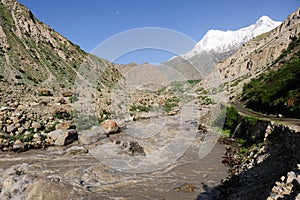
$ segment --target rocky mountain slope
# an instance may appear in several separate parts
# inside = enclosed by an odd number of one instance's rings
[[[14,0],[2,0],[0,3],[0,149],[5,151],[12,150],[14,145],[18,149],[26,150],[32,148],[42,148],[45,143],[46,135],[49,131],[54,130],[56,125],[61,123],[67,125],[62,129],[74,129],[75,125],[73,113],[74,107],[72,103],[78,100],[80,91],[74,90],[74,83],[80,84],[82,80],[89,82],[94,85],[95,90],[92,99],[97,98],[106,91],[109,91],[113,83],[117,81],[121,76],[115,65],[107,61],[85,52],[61,35],[40,21],[24,6]],[[99,101],[100,105],[105,104],[106,106],[99,106],[99,112],[103,112],[109,106],[104,102],[108,100],[102,97]]]
[[[72,85],[79,70],[80,66],[88,55],[88,54],[81,50],[79,46],[75,45],[64,37],[59,34],[52,29],[35,18],[31,11],[30,11],[22,5],[14,0],[1,0],[0,5],[0,69],[1,79],[12,83],[38,85],[50,86],[53,85],[64,85],[68,86]],[[103,59],[98,59],[94,62],[99,62],[106,68],[113,70],[113,65]],[[116,70],[114,75],[117,75]]]
[[[289,45],[276,60],[273,61],[271,67],[270,65],[271,70],[268,70],[260,75],[256,78],[247,83],[243,87],[243,91],[240,98],[244,103],[248,107],[252,109],[263,113],[277,115],[275,116],[298,118],[300,117],[300,47],[300,39],[295,37]]]

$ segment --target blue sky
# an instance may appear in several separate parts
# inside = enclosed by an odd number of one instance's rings
[[[82,48],[84,50],[89,52],[93,49],[100,43],[112,36],[121,32],[135,28],[148,27],[161,27],[175,30],[187,35],[198,42],[205,34],[209,29],[233,30],[253,24],[261,15],[267,15],[277,21],[282,21],[292,12],[300,6],[299,0],[254,0],[250,1],[232,0],[145,0],[51,0],[47,1],[43,0],[18,0],[32,11],[36,17]],[[115,62],[126,63],[133,61],[140,63],[146,62],[157,63],[164,61],[170,58],[171,54],[166,52],[154,50],[142,50],[133,52],[122,57]]]

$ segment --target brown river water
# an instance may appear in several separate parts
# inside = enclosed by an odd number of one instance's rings
[[[53,199],[53,195],[59,199],[113,199],[117,200],[134,199],[154,199],[179,200],[196,199],[198,195],[205,191],[204,188],[217,186],[227,175],[227,168],[221,163],[225,150],[225,146],[216,142],[216,138],[205,139],[205,135],[196,132],[196,128],[193,117],[183,119],[178,116],[172,116],[162,119],[157,119],[154,124],[164,123],[157,135],[150,135],[146,130],[141,138],[133,134],[141,127],[146,127],[150,130],[160,128],[155,126],[147,126],[148,120],[142,121],[137,129],[129,124],[128,129],[114,137],[121,141],[138,141],[140,145],[144,147],[146,156],[139,155],[135,156],[117,153],[118,149],[117,145],[105,139],[100,145],[84,147],[77,143],[63,147],[50,147],[44,150],[32,150],[20,153],[6,152],[0,152],[0,168],[2,176],[0,180],[1,191],[0,195],[1,199]],[[54,191],[53,187],[51,192],[39,185],[38,180],[46,180],[51,183],[61,185]],[[199,149],[204,143],[208,144],[208,151],[199,159]],[[34,184],[38,188],[42,188],[50,194],[41,194],[41,189],[36,190],[32,189]],[[179,126],[178,120],[183,120]],[[85,149],[90,150],[87,154]]]

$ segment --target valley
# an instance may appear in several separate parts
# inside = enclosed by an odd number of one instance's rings
[[[233,31],[210,30],[187,54],[174,57],[160,64],[117,64],[85,52],[61,35],[37,19],[26,7],[14,0],[1,0],[0,5],[0,170],[0,199],[120,199],[195,199],[199,200],[222,199],[300,199],[300,160],[299,149],[300,127],[299,110],[300,8],[293,12],[281,24],[264,15],[252,25]]]

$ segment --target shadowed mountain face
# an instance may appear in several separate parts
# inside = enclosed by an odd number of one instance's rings
[[[71,85],[74,81],[81,64],[88,55],[77,46],[34,17],[30,11],[22,5],[14,0],[2,0],[0,4],[0,69],[1,79],[11,83],[43,85]],[[112,64],[102,59],[94,59],[95,61],[108,68],[112,69]]]

